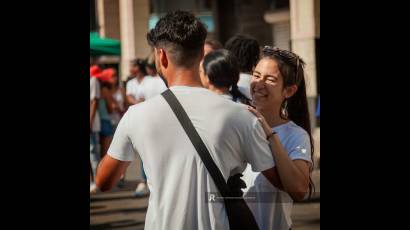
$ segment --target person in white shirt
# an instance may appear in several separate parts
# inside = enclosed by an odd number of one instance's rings
[[[134,105],[145,100],[146,99],[139,97],[141,96],[139,92],[139,85],[147,78],[145,77],[147,74],[145,68],[145,61],[142,59],[138,58],[132,61],[131,62],[130,71],[131,75],[135,77],[128,81],[126,85],[126,100],[129,106],[130,105]]]
[[[291,211],[293,204],[293,200],[299,201],[305,198],[309,191],[309,197],[314,187],[311,179],[313,148],[304,76],[304,62],[299,56],[288,51],[266,46],[263,50],[263,54],[254,71],[251,86],[251,92],[256,109],[248,108],[256,114],[264,128],[266,135],[271,134],[269,140],[275,163],[274,180],[270,181],[266,176],[253,170],[248,166],[244,174],[244,180],[247,185],[244,197],[256,197],[252,200],[246,200],[261,230],[287,230],[291,228]]]
[[[178,120],[163,97],[159,95],[146,101],[130,107],[121,120],[107,154],[100,164],[96,181],[98,186],[103,192],[112,188],[130,163],[139,154],[146,170],[147,182],[150,192],[148,208],[145,221],[145,230],[183,229],[214,230],[230,229],[224,203],[220,202],[207,202],[206,192],[218,192],[214,182]],[[254,171],[264,172],[270,179],[274,172],[274,163],[263,128],[257,118],[244,105],[230,101],[202,87],[199,75],[199,65],[203,55],[203,46],[207,32],[204,25],[190,13],[182,11],[167,13],[147,35],[148,43],[154,47],[157,70],[166,80],[171,90],[179,100],[221,172],[225,180],[245,170],[248,162]]]
[[[259,59],[260,53],[260,48],[259,44],[257,40],[247,35],[235,35],[228,40],[225,44],[225,49],[229,50],[232,54],[234,56],[238,59],[239,68],[240,72],[240,77],[238,83],[238,87],[240,92],[245,95],[249,99],[251,99],[250,88],[250,84],[252,76],[252,71]]]

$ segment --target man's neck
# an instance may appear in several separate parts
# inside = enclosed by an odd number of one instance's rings
[[[169,87],[176,86],[180,86],[199,87],[203,87],[203,86],[200,80],[199,73],[197,66],[195,66],[195,67],[187,69],[188,68],[178,68],[173,71],[174,72],[167,75],[169,75],[167,78],[168,83]]]

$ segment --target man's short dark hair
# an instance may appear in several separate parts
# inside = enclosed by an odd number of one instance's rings
[[[167,14],[158,21],[155,27],[148,32],[147,37],[148,43],[152,46],[166,49],[172,61],[178,66],[191,67],[199,56],[203,49],[204,43],[207,33],[205,26],[191,13],[184,11],[175,11]]]
[[[256,65],[259,59],[260,53],[260,48],[259,44],[257,40],[249,36],[245,35],[235,35],[228,40],[225,44],[225,48],[231,52],[238,60],[240,72],[251,72]]]

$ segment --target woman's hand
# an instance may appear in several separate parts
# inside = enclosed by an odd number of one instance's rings
[[[250,106],[248,106],[248,110],[251,112],[257,117],[261,124],[263,128],[265,133],[267,136],[271,134],[272,133],[272,129],[271,128],[262,114],[258,111]]]

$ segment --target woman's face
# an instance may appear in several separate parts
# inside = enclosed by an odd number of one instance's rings
[[[151,76],[155,76],[156,74],[155,70],[147,66],[146,65],[145,69],[147,73],[147,75]]]
[[[131,64],[130,69],[130,73],[133,77],[134,76],[138,75],[140,71],[138,66]]]
[[[278,65],[276,61],[268,58],[264,58],[260,60],[255,68],[251,82],[251,95],[253,99],[253,105],[260,107],[269,107],[273,106],[277,107],[281,105],[286,96],[286,92],[283,88],[283,78],[280,73]]]
[[[202,84],[205,88],[209,88],[209,80],[207,76],[205,75],[203,67],[203,61],[201,61],[200,65],[199,74],[200,72],[200,77]]]

